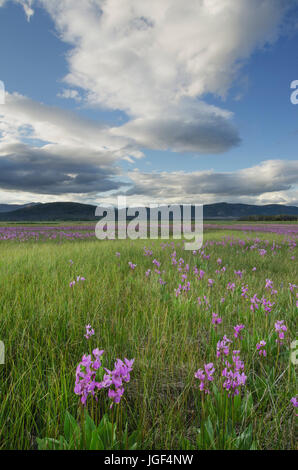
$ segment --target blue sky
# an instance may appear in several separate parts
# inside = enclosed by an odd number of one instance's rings
[[[283,10],[284,2],[264,0],[263,10],[258,12],[258,2],[226,0],[235,10],[235,17],[222,22],[222,12],[199,11],[193,1],[194,12],[176,10],[177,0],[166,0],[169,10],[158,9],[158,1],[149,12],[143,1],[128,0],[133,14],[130,18],[126,10],[115,12],[115,0],[108,0],[106,9],[100,0],[96,12],[88,0],[83,0],[80,5],[53,1],[50,9],[45,1],[9,1],[0,2],[0,49],[1,55],[0,78],[5,84],[7,95],[6,104],[0,106],[0,169],[4,175],[0,179],[0,202],[17,202],[69,200],[91,202],[113,197],[128,190],[131,199],[138,202],[157,199],[165,201],[220,202],[277,203],[298,204],[297,182],[298,105],[294,106],[290,100],[290,83],[298,77],[298,29],[295,25],[298,9],[296,2],[288,2],[294,7],[289,11]],[[242,33],[237,26],[239,18],[246,22],[247,10],[251,16]],[[184,40],[184,45],[175,42],[175,27]],[[207,36],[201,18],[202,14],[210,24]],[[34,11],[28,22],[23,4]],[[200,33],[206,42],[206,48],[200,48]],[[152,23],[144,22],[142,18],[152,18]],[[216,1],[210,0],[210,8],[216,6]],[[168,35],[163,34],[159,21]],[[76,119],[78,128],[71,125]],[[137,57],[139,48],[143,55]]]

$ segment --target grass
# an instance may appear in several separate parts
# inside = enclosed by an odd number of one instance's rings
[[[176,267],[171,265],[172,248],[162,249],[159,240],[153,246],[153,257],[144,257],[143,246],[152,246],[151,241],[108,241],[102,242],[89,240],[66,242],[1,242],[0,263],[0,339],[5,343],[6,363],[0,367],[0,449],[35,449],[37,437],[57,437],[63,430],[63,422],[66,409],[76,418],[79,412],[78,398],[73,392],[76,366],[85,352],[96,347],[103,349],[110,367],[117,357],[136,358],[131,381],[126,387],[122,405],[123,420],[128,422],[131,430],[140,430],[142,449],[181,449],[185,438],[194,446],[197,429],[201,426],[202,406],[201,395],[193,373],[207,362],[215,362],[216,343],[226,334],[232,339],[234,326],[242,322],[246,326],[241,344],[241,357],[245,363],[245,372],[248,377],[244,395],[250,392],[253,400],[253,412],[239,425],[238,434],[248,425],[252,424],[254,441],[258,449],[295,449],[294,414],[290,399],[296,394],[295,369],[290,360],[290,342],[295,339],[297,312],[295,294],[290,292],[287,284],[297,282],[297,263],[289,258],[294,255],[285,242],[274,256],[269,248],[264,258],[255,250],[245,251],[240,245],[230,246],[213,245],[204,250],[212,257],[206,261],[177,247],[177,260],[181,257],[193,268],[195,264],[206,272],[204,280],[196,281],[190,273],[191,290],[187,296],[175,297],[174,289],[178,287],[181,277]],[[249,294],[271,298],[265,288],[266,278],[271,278],[278,292],[272,311],[267,317],[260,308],[254,315],[249,311],[249,304],[237,292],[243,283],[249,285]],[[278,357],[274,324],[276,320],[284,320],[288,328],[285,345],[281,347]],[[154,271],[152,261],[155,257],[166,272],[162,277],[168,284],[160,286],[156,273],[147,279],[144,272],[149,268]],[[205,240],[221,240],[224,235],[238,236],[233,232],[213,230],[205,234]],[[103,391],[96,409],[97,419],[109,410],[109,404]],[[256,352],[256,343],[262,339],[267,342],[267,359],[260,360]],[[219,313],[223,321],[216,332],[211,324],[211,312]],[[211,305],[210,311],[198,305],[196,297],[207,295]],[[96,331],[89,344],[84,337],[85,327],[89,322]],[[228,272],[219,276],[215,274],[216,260],[220,257]],[[279,236],[266,233],[251,235],[264,240],[284,240]],[[80,274],[87,280],[71,289],[68,284]],[[237,287],[234,294],[228,293],[225,288],[229,281],[235,282]],[[246,270],[243,279],[237,281],[233,270]],[[134,272],[128,268],[128,261],[138,264]],[[216,280],[212,289],[207,287],[207,278]],[[118,250],[121,254],[120,260],[114,255]],[[222,296],[226,298],[224,304],[219,303]],[[252,272],[254,265],[258,271]]]

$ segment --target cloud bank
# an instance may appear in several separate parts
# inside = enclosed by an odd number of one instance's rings
[[[66,59],[69,68],[59,97],[76,100],[82,105],[126,113],[127,122],[118,126],[107,125],[84,119],[73,113],[39,103],[16,93],[7,94],[6,104],[0,108],[0,188],[40,194],[92,197],[98,192],[119,191],[131,179],[129,194],[171,199],[177,194],[190,199],[200,195],[205,198],[244,197],[258,201],[262,194],[284,198],[284,194],[294,189],[297,179],[296,162],[269,160],[255,167],[234,172],[154,173],[148,174],[136,171],[125,174],[118,168],[121,160],[132,161],[144,157],[143,149],[168,150],[185,154],[220,154],[239,145],[242,141],[229,110],[208,103],[208,94],[224,98],[237,79],[241,69],[254,51],[274,42],[279,36],[284,18],[290,7],[298,3],[281,0],[161,0],[142,1],[138,0],[0,0],[0,7],[11,1],[21,4],[29,21],[36,7],[43,7],[51,17],[60,39],[71,47]]]
[[[129,196],[144,195],[150,198],[164,200],[167,198],[179,200],[198,201],[200,197],[204,198],[208,195],[219,199],[223,199],[227,197],[252,196],[257,197],[265,193],[272,193],[286,191],[292,189],[297,184],[298,178],[298,161],[274,160],[267,160],[256,166],[239,170],[232,172],[215,172],[211,170],[188,173],[182,171],[176,172],[146,173],[138,171],[133,171],[129,175],[134,184],[127,193]]]

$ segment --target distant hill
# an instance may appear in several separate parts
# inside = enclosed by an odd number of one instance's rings
[[[78,203],[68,202],[54,202],[56,203],[38,204],[29,204],[21,207],[9,206],[14,208],[8,212],[0,211],[0,221],[15,222],[62,221],[95,221],[99,219],[95,217],[96,206]],[[217,203],[204,206],[204,219],[237,219],[250,216],[256,216],[260,215],[265,216],[290,215],[294,215],[298,216],[298,207],[294,206],[287,206],[275,204],[261,206],[241,204]]]
[[[224,219],[228,218],[237,219],[243,217],[258,215],[270,216],[285,215],[298,215],[298,206],[287,206],[279,204],[273,204],[260,206],[254,205],[241,204],[219,203],[208,205],[204,205],[204,218],[217,219]]]
[[[31,203],[29,204],[22,205],[12,204],[0,204],[0,213],[6,213],[21,209],[25,207],[30,207],[37,204],[38,203]]]
[[[22,206],[21,205],[5,204],[0,204],[0,213],[3,213],[13,211],[22,208]]]
[[[0,213],[0,221],[28,221],[66,221],[71,220],[75,221],[84,220],[98,220],[94,217],[96,206],[69,202],[56,202],[54,203],[49,203],[32,205],[28,205],[13,211],[4,213]]]

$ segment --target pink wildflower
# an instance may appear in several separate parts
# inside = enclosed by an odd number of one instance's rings
[[[264,340],[262,340],[256,345],[257,351],[258,351],[260,356],[266,357],[267,353],[265,349],[266,343]]]

